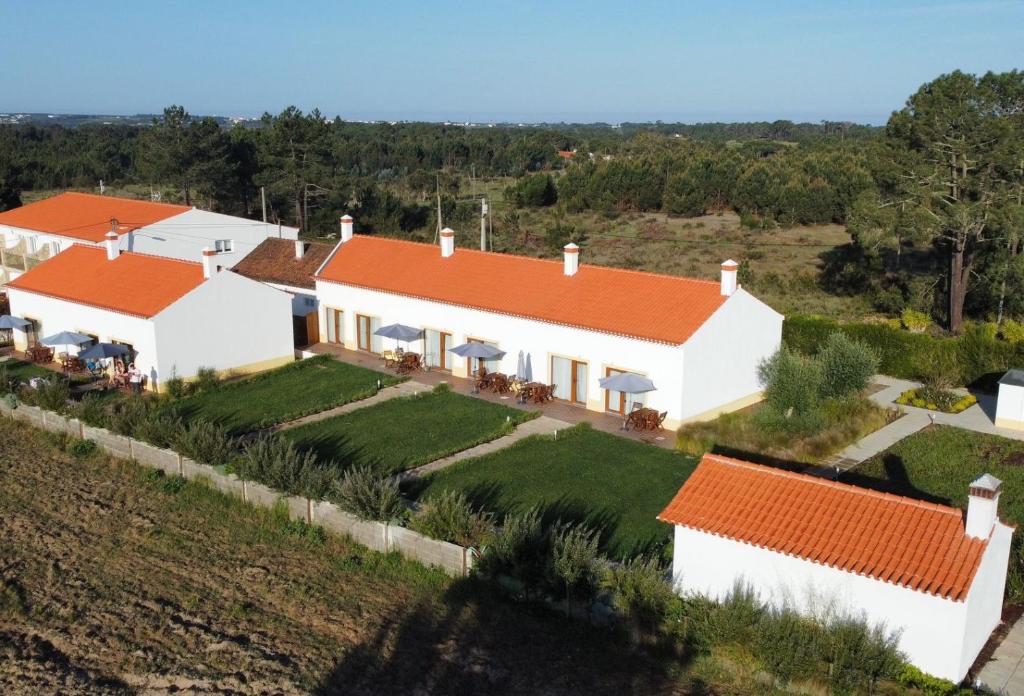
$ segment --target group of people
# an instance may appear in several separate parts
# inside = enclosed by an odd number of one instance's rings
[[[133,393],[141,393],[143,380],[143,373],[136,366],[133,362],[125,365],[125,362],[118,358],[111,358],[112,362],[113,381],[117,386],[128,385]]]

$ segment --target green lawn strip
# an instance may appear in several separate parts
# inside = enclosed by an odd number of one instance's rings
[[[641,551],[655,551],[671,538],[670,525],[657,521],[656,517],[696,467],[697,459],[680,453],[593,430],[585,426],[578,426],[551,436],[533,436],[497,452],[457,463],[428,477],[409,491],[421,499],[444,489],[462,490],[477,504],[502,516],[537,505],[542,509],[546,520],[581,521],[601,530],[604,552],[613,557],[625,557]]]
[[[57,373],[32,363],[12,358],[2,362],[0,364],[6,368],[9,378],[16,378],[22,381],[26,381],[34,377],[39,377],[48,378],[53,376]]]
[[[409,469],[497,438],[510,432],[516,424],[538,415],[443,390],[393,399],[343,415],[284,430],[280,433],[295,442],[300,448],[314,451],[322,461],[335,461],[341,468],[356,464],[369,465],[381,472],[390,474]]]
[[[216,422],[237,434],[267,427],[368,397],[376,394],[378,382],[384,387],[399,383],[403,378],[338,361],[327,355],[304,360],[220,386],[215,389],[182,399],[173,405],[185,420],[201,418]]]
[[[931,426],[902,440],[884,452],[868,460],[842,476],[842,481],[887,491],[901,495],[966,508],[969,483],[984,473],[990,473],[1003,482],[1000,500],[1000,517],[1014,524],[1024,524],[1024,442],[947,426]]]

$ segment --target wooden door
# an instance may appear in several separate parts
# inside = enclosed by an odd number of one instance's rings
[[[305,316],[307,340],[309,345],[320,343],[318,314],[315,311]],[[340,330],[335,335],[340,336]],[[337,317],[340,324],[340,316]],[[340,315],[340,313],[335,314]]]
[[[605,405],[606,411],[621,414],[625,414],[626,402],[626,393],[605,389]],[[606,368],[605,377],[609,377],[618,374],[622,374],[624,371],[611,368]]]

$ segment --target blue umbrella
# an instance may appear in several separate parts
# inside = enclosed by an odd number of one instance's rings
[[[120,344],[102,343],[98,343],[84,350],[79,353],[78,357],[84,359],[101,359],[117,357],[127,354],[129,351],[128,347]]]
[[[613,391],[617,391],[632,394],[642,393],[652,391],[656,389],[652,381],[642,376],[626,372],[628,373],[618,373],[608,377],[602,378],[599,381],[601,388]]]
[[[376,335],[402,341],[410,341],[418,339],[422,333],[421,329],[396,323],[378,328],[374,333]]]
[[[525,368],[525,380],[529,382],[534,380],[533,379],[532,364],[531,355],[527,353],[526,357]]]
[[[498,359],[504,356],[505,352],[487,344],[479,342],[470,342],[452,348],[451,352],[461,357],[483,359],[483,360]]]
[[[516,378],[521,381],[528,381],[526,374],[526,367],[524,353],[521,349],[518,355],[516,374]]]
[[[92,340],[90,336],[76,332],[62,331],[62,332],[43,338],[39,341],[44,345],[51,346],[62,346],[73,345],[78,346]]]
[[[0,330],[19,329],[23,329],[30,326],[30,322],[20,318],[9,315],[0,315]]]

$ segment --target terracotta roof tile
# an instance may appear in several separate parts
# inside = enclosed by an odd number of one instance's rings
[[[988,541],[966,536],[961,509],[920,501],[708,453],[658,519],[676,524],[958,601],[965,599]]]
[[[231,269],[236,272],[258,281],[311,289],[315,287],[314,274],[333,249],[333,245],[313,242],[305,242],[305,252],[302,259],[295,258],[295,240],[268,238],[263,241],[251,252]]]
[[[73,192],[67,192],[0,213],[0,224],[93,242],[102,242],[106,233],[111,229],[111,218],[119,222],[119,230],[124,233],[180,214],[192,209],[186,206]]]
[[[142,317],[152,317],[203,282],[202,264],[161,257],[125,252],[113,260],[107,260],[105,248],[75,244],[8,283],[8,287]]]
[[[472,308],[677,345],[684,343],[727,299],[720,294],[720,283],[582,264],[575,276],[564,276],[562,262],[460,248],[450,258],[443,258],[437,245],[358,235],[338,247],[317,279]]]

